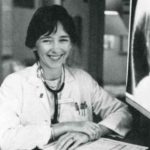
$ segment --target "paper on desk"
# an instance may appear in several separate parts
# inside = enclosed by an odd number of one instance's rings
[[[79,147],[79,148],[76,149],[79,150],[94,150],[92,149],[97,150],[145,150],[149,148],[142,146],[140,146],[136,145],[123,142],[118,141],[105,138],[102,138],[94,142],[87,144],[84,145]]]
[[[77,148],[76,150],[146,150],[149,148],[147,147],[141,146],[133,144],[125,143],[127,142],[122,142],[118,141],[105,138],[102,138],[98,140],[90,143],[85,144]],[[48,146],[43,149],[45,150],[56,150],[55,148],[55,144],[52,144],[48,145]]]

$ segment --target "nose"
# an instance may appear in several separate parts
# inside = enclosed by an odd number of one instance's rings
[[[57,41],[53,41],[52,48],[53,53],[54,52],[58,52],[60,48],[59,42]]]

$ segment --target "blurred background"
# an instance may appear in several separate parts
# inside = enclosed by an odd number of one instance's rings
[[[78,45],[72,53],[68,63],[70,65],[79,67],[89,72],[98,82],[102,86],[108,91],[121,99],[125,99],[124,98],[126,79],[127,56],[128,46],[128,38],[129,8],[130,4],[129,0],[0,0],[0,66],[0,83],[9,74],[15,71],[17,71],[27,66],[32,65],[35,61],[34,55],[33,55],[31,50],[25,47],[24,41],[25,41],[27,27],[32,15],[37,8],[44,5],[50,5],[54,4],[63,5],[70,13],[73,17],[76,25],[79,36],[79,40]]]

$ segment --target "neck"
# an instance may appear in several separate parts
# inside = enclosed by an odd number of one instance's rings
[[[57,68],[53,68],[43,67],[41,64],[41,66],[43,70],[43,75],[44,79],[49,80],[55,80],[61,77],[62,71],[62,67]]]

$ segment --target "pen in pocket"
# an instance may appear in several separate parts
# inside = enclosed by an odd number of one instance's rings
[[[87,115],[87,104],[84,100],[84,115]]]
[[[77,112],[78,110],[79,115],[80,113],[78,103],[76,101],[75,106]]]
[[[85,116],[85,114],[84,103],[81,103],[81,108],[80,106],[81,111],[81,115],[84,116]]]
[[[87,114],[87,105],[85,100],[84,102],[82,102],[80,106],[81,114],[82,116],[86,116]]]

